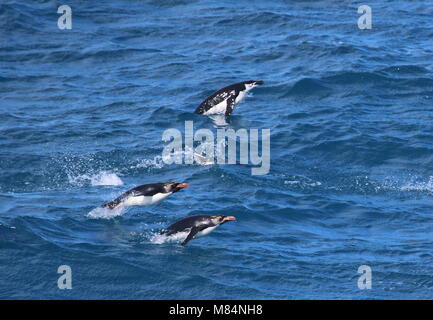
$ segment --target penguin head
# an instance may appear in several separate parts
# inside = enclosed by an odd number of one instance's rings
[[[214,216],[210,216],[210,218],[213,224],[216,225],[220,225],[225,223],[229,221],[235,221],[236,219],[236,217],[232,216],[216,215]]]
[[[183,189],[183,188],[187,188],[189,185],[186,183],[170,182],[166,182],[168,183],[163,183],[163,186],[165,193],[172,193],[177,192]]]
[[[246,90],[248,91],[260,85],[264,84],[264,82],[260,80],[249,80],[244,83],[245,87]]]

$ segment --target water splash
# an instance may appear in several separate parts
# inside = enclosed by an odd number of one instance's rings
[[[143,159],[138,162],[139,163],[131,166],[130,167],[131,169],[144,168],[153,168],[160,169],[164,167],[165,165],[165,163],[162,156],[156,156],[152,159]]]
[[[214,164],[214,163],[213,159],[209,159],[197,153],[194,153],[194,158],[195,162],[201,165],[210,165]]]
[[[403,191],[423,191],[432,192],[433,194],[433,176],[430,176],[428,181],[413,181],[408,183],[404,185],[400,188]]]
[[[90,179],[92,186],[97,186],[108,185],[115,186],[122,185],[124,184],[122,180],[115,173],[111,173],[104,171],[100,173],[91,177],[90,178]]]
[[[68,180],[70,184],[74,185],[83,186],[89,182],[93,186],[116,186],[123,185],[123,182],[117,174],[104,171],[98,173],[93,175],[83,174],[78,176],[68,175]]]
[[[115,217],[123,215],[126,211],[124,206],[120,205],[119,206],[113,209],[98,207],[90,211],[87,215],[88,218],[95,219],[111,219]]]
[[[202,165],[205,166],[215,164],[214,159],[210,159],[198,153],[192,148],[186,146],[185,150],[172,152],[172,153],[162,156],[156,156],[152,159],[143,159],[139,161],[139,163],[130,167],[131,169],[144,168],[155,168],[160,169],[172,162],[172,159],[179,158],[183,159],[192,157],[194,160],[194,164]],[[218,151],[219,146],[217,145],[214,152],[216,154]],[[207,145],[211,145],[213,148],[213,144],[207,142]],[[206,143],[203,143],[202,146],[206,147]]]

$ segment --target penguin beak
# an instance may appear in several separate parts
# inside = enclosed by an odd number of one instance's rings
[[[263,85],[264,83],[264,81],[258,80],[260,81],[255,81],[255,85],[257,86],[258,85]]]
[[[224,217],[222,222],[224,223],[230,221],[236,221],[236,217],[232,216],[228,216]]]
[[[189,187],[190,186],[186,183],[179,183],[176,185],[176,189],[181,189]]]

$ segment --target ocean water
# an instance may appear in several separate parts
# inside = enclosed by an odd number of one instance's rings
[[[0,5],[0,299],[431,299],[433,286],[433,106],[432,29],[433,1],[367,1],[372,9],[372,30],[360,30],[357,24],[359,2],[349,1],[103,1],[4,1]],[[252,79],[265,81],[235,111],[225,127],[235,129],[271,129],[270,173],[252,176],[250,166],[234,165],[166,164],[162,158],[164,129],[183,129],[186,120],[194,121],[194,127],[216,130],[213,120],[193,113],[198,104],[213,91],[232,83]],[[133,207],[116,216],[88,217],[88,212],[137,184],[169,181],[188,182],[190,187],[151,207]],[[225,224],[208,236],[191,241],[185,248],[176,243],[156,243],[151,240],[160,230],[179,219],[194,214],[236,215],[238,221]],[[59,30],[57,8],[64,3],[72,7],[72,30]],[[70,265],[72,272],[72,290],[60,290],[57,285],[60,265]],[[359,266],[368,265],[372,272],[372,289],[358,289]]]

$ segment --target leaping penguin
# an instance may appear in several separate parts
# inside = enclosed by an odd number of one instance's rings
[[[235,221],[237,217],[231,216],[217,215],[213,216],[207,215],[194,215],[180,220],[174,223],[160,233],[161,235],[170,236],[184,236],[185,238],[181,244],[185,245],[191,240],[196,237],[207,235],[217,227],[229,221]]]
[[[173,193],[177,192],[184,188],[188,187],[188,183],[167,182],[165,183],[160,183],[146,184],[135,187],[129,190],[110,202],[104,204],[100,207],[111,209],[115,209],[119,206],[145,206],[157,203],[167,197]]]
[[[265,82],[258,80],[251,80],[247,81],[236,83],[223,88],[217,91],[203,101],[195,111],[195,113],[200,114],[208,115],[215,114],[224,114],[228,117],[232,112],[236,104],[242,101],[248,91],[259,85],[261,85]]]

